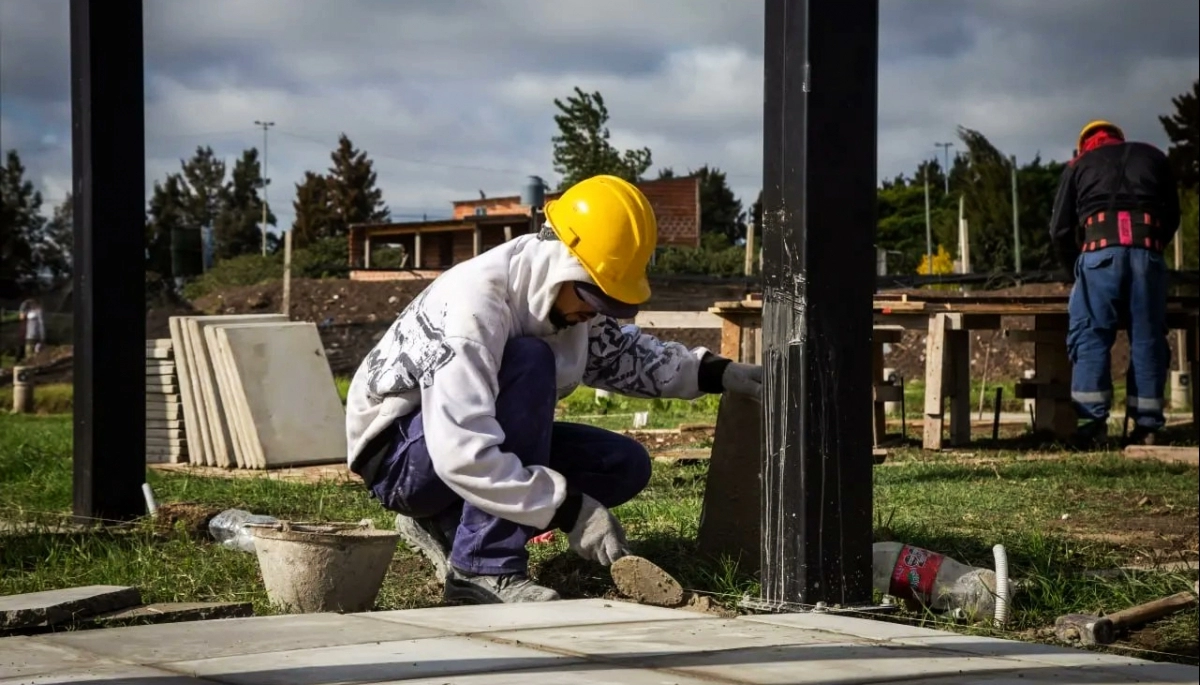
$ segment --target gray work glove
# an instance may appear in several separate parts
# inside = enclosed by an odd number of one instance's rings
[[[582,557],[599,563],[607,567],[621,557],[629,555],[630,551],[622,527],[615,517],[601,503],[583,493],[579,514],[574,526],[568,535],[569,547]]]
[[[762,390],[762,366],[732,362],[726,366],[722,376],[722,387],[727,391],[749,395],[761,400]]]

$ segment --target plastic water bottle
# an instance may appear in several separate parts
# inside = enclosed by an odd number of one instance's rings
[[[272,525],[279,522],[275,517],[261,515],[256,515],[246,511],[235,509],[228,509],[216,516],[209,522],[209,532],[212,537],[223,546],[232,549],[252,553],[256,552],[253,534],[248,529],[249,524]]]
[[[873,544],[873,586],[884,594],[940,612],[949,612],[973,621],[1001,618],[997,611],[997,573],[989,569],[971,567],[949,557],[927,550],[897,542],[881,542]],[[1007,569],[1004,568],[1004,590],[1007,595]],[[999,563],[1002,548],[996,555]]]

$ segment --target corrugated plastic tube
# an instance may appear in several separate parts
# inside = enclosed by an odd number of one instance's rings
[[[1003,545],[997,544],[993,548],[995,562],[996,584],[996,591],[997,595],[995,608],[994,620],[996,627],[1002,627],[1007,624],[1009,616],[1010,584],[1007,554]]]

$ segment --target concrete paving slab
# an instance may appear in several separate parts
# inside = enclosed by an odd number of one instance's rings
[[[685,624],[670,622],[591,626],[492,634],[492,637],[577,654],[602,657],[605,661],[622,661],[640,668],[669,669],[693,676],[766,685],[812,683],[893,682],[925,676],[963,675],[975,672],[1000,673],[1037,667],[1031,663],[950,653],[929,649],[857,642],[844,636],[735,619],[696,622]]]
[[[286,615],[100,630],[60,633],[38,638],[48,644],[69,647],[140,664],[153,665],[170,661],[185,661],[293,650],[301,650],[384,641],[406,640],[439,635],[437,631],[410,625],[384,623],[357,616],[330,614]]]
[[[198,389],[195,384],[196,372],[187,343],[183,322],[186,317],[172,316],[168,320],[177,368],[176,376],[180,387],[180,403],[184,413],[185,429],[195,444],[188,454],[188,462],[197,465],[206,464],[206,451],[208,447],[204,437],[206,425],[202,425],[197,405]]]
[[[211,683],[153,668],[123,664],[115,665],[96,665],[39,676],[0,679],[0,685],[195,685],[211,685]]]
[[[707,679],[701,680],[677,674],[650,670],[621,668],[593,663],[583,663],[545,669],[499,673],[486,673],[454,677],[450,682],[444,677],[438,677],[385,681],[371,685],[714,685],[715,681]]]
[[[373,683],[390,679],[403,682],[415,678],[441,677],[445,683],[447,678],[464,674],[493,674],[506,671],[582,661],[541,651],[466,637],[450,637],[382,642],[325,648],[298,650],[166,664],[162,666],[173,671],[233,685],[339,685],[353,683]]]
[[[897,623],[832,614],[804,613],[798,614],[763,615],[747,616],[743,620],[781,626],[820,631],[869,640],[883,641],[901,638],[942,638],[952,635],[943,631]]]
[[[33,638],[23,637],[0,638],[0,679],[20,678],[24,682],[28,682],[32,677],[85,666],[97,660],[94,655],[67,647],[44,644]],[[110,660],[102,660],[103,663],[112,664]]]
[[[92,585],[0,597],[0,628],[15,629],[43,625],[52,625],[76,618],[90,616],[126,608],[140,604],[140,593],[137,588],[105,585]]]
[[[334,463],[345,460],[345,413],[316,325],[311,323],[290,324],[224,325],[216,333],[228,350],[236,385],[240,384],[254,434],[249,442],[260,451],[262,463],[268,468],[319,463]]]
[[[256,459],[250,443],[250,432],[245,417],[246,409],[240,393],[240,388],[236,388],[228,350],[217,335],[220,325],[213,325],[205,329],[204,333],[210,356],[219,394],[225,409],[225,416],[229,429],[236,464],[240,468],[261,468]]]
[[[528,604],[461,606],[379,612],[362,615],[373,619],[398,622],[462,634],[618,623],[629,623],[649,621],[688,621],[717,619],[701,614],[639,605],[627,602],[598,599],[585,599],[550,603],[542,605]]]

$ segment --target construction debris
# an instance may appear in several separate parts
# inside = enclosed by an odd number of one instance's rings
[[[683,589],[675,578],[649,560],[641,557],[631,555],[623,557],[612,564],[610,570],[615,586],[623,595],[639,603],[665,607],[676,607],[682,604],[684,600]]]

